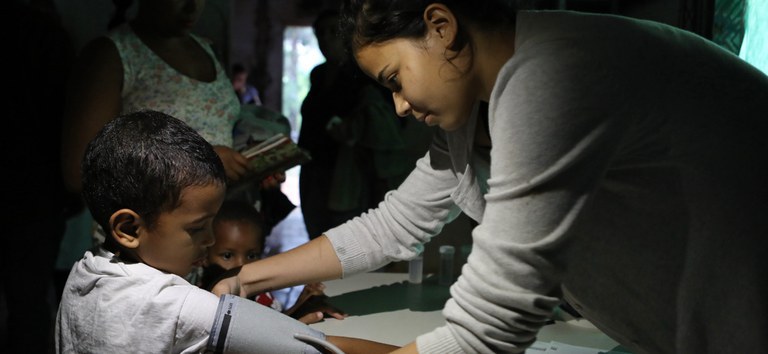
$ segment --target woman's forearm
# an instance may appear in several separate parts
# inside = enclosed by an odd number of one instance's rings
[[[251,296],[265,291],[284,288],[290,286],[311,283],[340,278],[342,274],[341,264],[331,243],[326,236],[322,235],[305,244],[280,254],[275,255],[256,262],[244,265],[238,275],[242,295]]]

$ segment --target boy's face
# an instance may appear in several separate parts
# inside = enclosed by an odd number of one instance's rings
[[[216,242],[208,251],[207,264],[216,264],[227,270],[239,266],[249,263],[259,259],[264,247],[262,232],[254,223],[242,220],[226,220],[217,223],[214,227],[214,231]]]
[[[223,201],[226,187],[216,184],[211,184],[203,186],[186,187],[181,193],[179,206],[171,211],[160,214],[155,225],[150,229],[143,225],[138,231],[139,244],[135,251],[138,257],[145,263],[155,268],[184,277],[191,271],[192,267],[201,266],[205,258],[206,249],[213,244],[212,221]]]

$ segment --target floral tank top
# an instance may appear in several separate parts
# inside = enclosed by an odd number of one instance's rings
[[[199,81],[181,74],[159,57],[137,37],[128,24],[124,24],[107,35],[115,44],[119,53],[123,66],[122,110],[123,114],[145,109],[160,111],[175,117],[185,122],[194,129],[211,144],[232,147],[233,141],[233,128],[240,111],[240,104],[229,79],[208,43],[194,35],[190,36],[209,54],[216,66],[216,79],[211,82]]]

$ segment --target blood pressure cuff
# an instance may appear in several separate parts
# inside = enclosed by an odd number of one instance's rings
[[[316,348],[321,347],[332,353],[344,353],[325,340],[325,335],[321,332],[311,328],[307,325],[279,312],[250,300],[232,295],[224,295],[220,298],[206,353],[230,353],[234,354],[245,353],[293,353],[297,354],[322,353]]]

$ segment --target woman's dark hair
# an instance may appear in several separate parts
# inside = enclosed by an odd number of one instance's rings
[[[423,12],[429,4],[438,2],[444,4],[450,8],[461,22],[465,21],[482,28],[495,28],[501,26],[514,26],[515,20],[515,2],[508,0],[479,0],[475,1],[461,0],[344,0],[341,6],[339,27],[347,49],[353,52],[363,46],[374,43],[378,43],[397,38],[419,38],[425,35],[426,26],[423,20]],[[459,31],[459,39],[466,38],[465,32],[460,26]]]
[[[126,14],[128,10],[133,4],[133,0],[112,0],[115,7],[115,10],[111,19],[108,25],[108,31],[126,22]]]
[[[318,31],[323,22],[329,19],[333,19],[339,16],[339,10],[334,8],[330,8],[322,11],[318,15],[313,22],[312,25],[313,30],[316,32]]]

